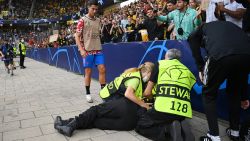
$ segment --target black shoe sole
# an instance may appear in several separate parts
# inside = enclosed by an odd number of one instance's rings
[[[60,133],[67,136],[67,137],[71,137],[73,132],[74,131],[70,132],[65,132],[61,129],[58,127],[56,127],[59,133]],[[70,129],[69,128],[69,130],[70,130]]]

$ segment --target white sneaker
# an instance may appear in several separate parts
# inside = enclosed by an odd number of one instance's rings
[[[88,94],[87,96],[86,94],[86,99],[88,103],[93,103],[93,100],[90,94]]]
[[[221,141],[220,136],[213,136],[208,133],[207,132],[207,136],[211,138],[212,141]]]

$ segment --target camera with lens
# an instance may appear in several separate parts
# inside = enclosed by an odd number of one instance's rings
[[[179,35],[183,35],[184,31],[183,32],[183,27],[182,29],[181,27],[177,29],[177,32]]]

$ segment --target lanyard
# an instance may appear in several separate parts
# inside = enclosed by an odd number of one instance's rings
[[[182,23],[182,22],[187,10],[188,9],[186,9],[182,18],[179,25],[180,25],[180,28]],[[179,14],[179,20],[180,18],[180,12]]]

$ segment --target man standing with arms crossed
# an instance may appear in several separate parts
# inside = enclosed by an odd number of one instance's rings
[[[102,52],[101,44],[100,39],[100,19],[95,17],[96,12],[97,14],[98,6],[98,1],[96,0],[89,0],[88,3],[88,12],[85,16],[80,19],[77,26],[77,30],[75,36],[76,43],[80,52],[80,53],[83,58],[83,64],[85,72],[85,77],[86,97],[87,102],[91,103],[94,101],[93,100],[90,95],[90,86],[91,80],[92,68],[95,64],[98,68],[99,74],[99,81],[102,89],[106,84],[105,73],[104,56]]]

